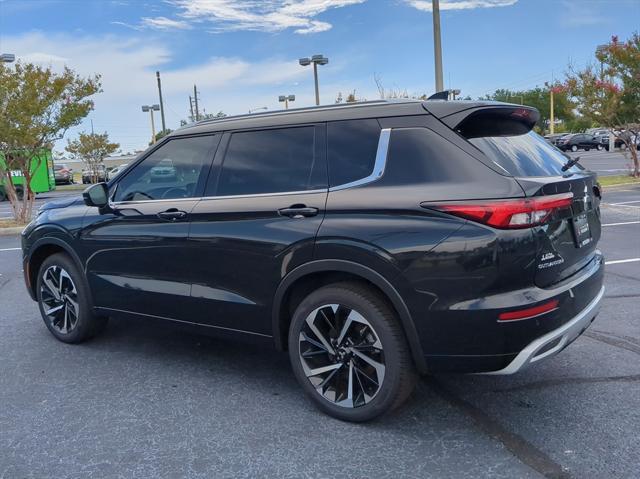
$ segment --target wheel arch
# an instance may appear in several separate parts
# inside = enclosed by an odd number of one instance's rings
[[[363,265],[345,260],[316,260],[300,266],[293,270],[282,280],[275,293],[272,311],[272,329],[275,346],[277,350],[284,351],[287,347],[287,337],[291,319],[293,306],[297,305],[303,298],[296,296],[322,285],[341,280],[350,279],[358,280],[367,283],[381,292],[397,314],[399,318],[410,348],[412,357],[419,372],[424,373],[427,369],[426,363],[418,337],[417,331],[409,310],[401,296],[393,285],[384,277],[377,272]]]
[[[65,253],[74,261],[80,272],[84,272],[81,260],[77,254],[67,242],[57,237],[49,236],[38,239],[30,248],[30,250],[24,261],[24,273],[29,293],[32,299],[36,300],[36,283],[35,278],[43,262],[50,256],[57,253]]]

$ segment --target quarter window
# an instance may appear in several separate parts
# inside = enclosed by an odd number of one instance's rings
[[[329,180],[330,187],[337,186],[349,183],[367,177],[372,173],[375,163],[378,143],[381,129],[377,120],[373,119],[366,119],[362,120],[353,120],[330,122],[327,127],[328,143]]]
[[[130,171],[118,183],[114,197],[114,201],[139,201],[165,199],[190,198],[194,196],[203,176],[207,171],[212,158],[215,136],[200,136],[202,137],[179,138],[171,140],[152,153]]]
[[[326,168],[319,159],[316,150],[316,128],[312,126],[295,127],[233,133],[230,138],[222,166],[216,194],[222,196],[261,194],[310,190],[326,186]],[[211,194],[208,187],[207,195]]]

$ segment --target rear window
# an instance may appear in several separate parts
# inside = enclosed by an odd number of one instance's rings
[[[467,140],[479,149],[494,163],[510,175],[519,177],[536,176],[558,176],[577,172],[584,168],[576,164],[564,173],[561,167],[570,159],[539,135],[533,132],[529,133],[515,136],[483,137],[471,138]]]

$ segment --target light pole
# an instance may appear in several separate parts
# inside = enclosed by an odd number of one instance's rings
[[[258,107],[253,109],[249,109],[249,114],[251,114],[257,111],[263,110],[267,110],[269,109],[265,106],[261,107]]]
[[[442,52],[441,39],[440,17],[439,0],[432,0],[433,31],[434,37],[434,49],[435,71],[435,76],[436,92],[440,92],[444,89],[443,82]]]
[[[329,59],[320,54],[318,55],[314,55],[310,58],[307,57],[299,59],[299,64],[302,66],[307,66],[313,64],[314,73],[315,91],[316,106],[319,106],[320,102],[319,95],[319,89],[318,80],[317,65],[325,65],[329,63]]]
[[[279,102],[284,102],[285,104],[285,108],[287,111],[289,104],[289,102],[291,102],[295,101],[295,95],[280,95],[279,98]]]
[[[550,95],[550,134],[554,134],[554,121],[555,123],[554,116],[554,89],[553,85],[548,83],[549,82],[545,82],[545,87],[546,85],[549,89]]]
[[[3,63],[10,63],[15,61],[15,55],[13,54],[4,53],[0,55],[0,62]]]
[[[161,84],[160,73],[159,71],[156,71],[157,83],[159,95],[159,103],[161,115],[162,129],[163,133],[166,129],[165,118],[163,101]]]
[[[152,133],[152,139],[151,143],[154,144],[156,143],[155,125],[153,111],[159,111],[161,107],[157,104],[152,104],[154,105],[143,105],[141,108],[143,112],[150,112],[151,129]]]

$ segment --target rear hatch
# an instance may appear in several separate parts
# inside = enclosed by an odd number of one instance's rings
[[[593,259],[601,231],[599,203],[601,196],[596,174],[583,168],[579,163],[571,165],[571,159],[532,130],[539,117],[537,110],[514,105],[493,105],[471,108],[470,110],[439,118],[475,146],[480,154],[477,158],[501,174],[513,177],[520,184],[527,198],[547,204],[553,205],[553,199],[558,198],[557,205],[549,208],[548,214],[531,228],[537,244],[535,284],[541,287],[548,287],[575,274]],[[535,213],[543,215],[544,211]]]

